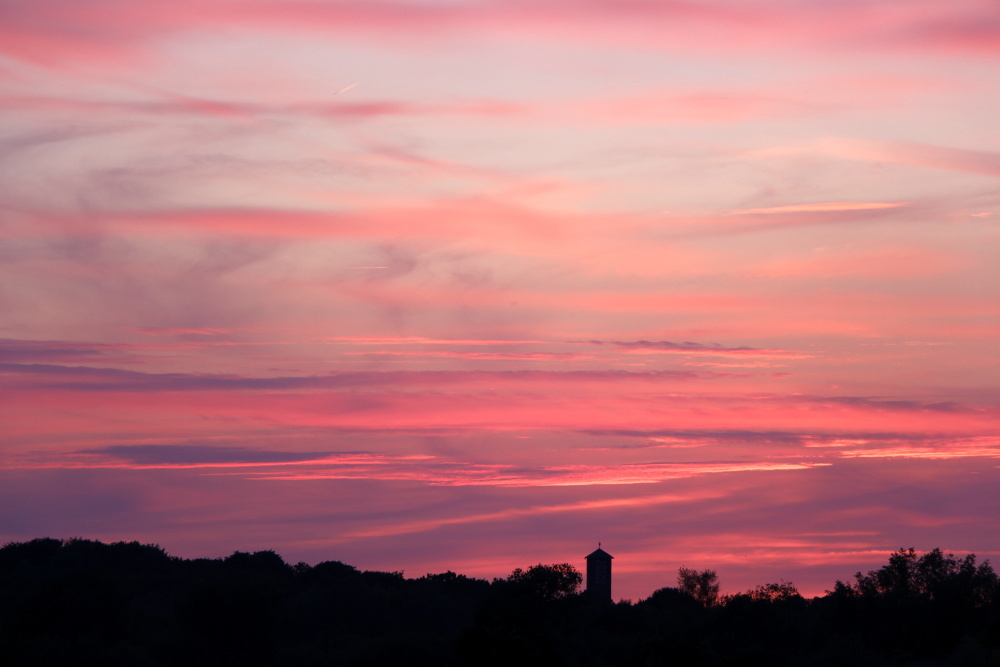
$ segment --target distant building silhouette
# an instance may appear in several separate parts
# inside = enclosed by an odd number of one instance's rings
[[[610,601],[612,600],[611,587],[612,561],[613,557],[602,549],[599,543],[599,548],[587,556],[586,585],[587,594],[595,598]]]

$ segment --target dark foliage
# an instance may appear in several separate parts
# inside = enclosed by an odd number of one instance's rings
[[[677,580],[679,589],[705,606],[712,606],[718,601],[719,587],[717,573],[713,570],[698,571],[684,567],[679,568]]]
[[[288,565],[273,551],[237,552],[227,558],[186,560],[171,557],[155,544],[39,539],[0,548],[0,665],[488,665],[839,665],[1000,665],[1000,585],[989,563],[977,564],[973,555],[960,558],[936,550],[920,555],[910,549],[893,553],[885,567],[840,583],[823,597],[805,601],[790,582],[768,583],[744,593],[720,597],[715,572],[681,569],[678,588],[661,588],[641,602],[612,604],[580,594],[581,575],[570,564],[536,565],[489,583],[449,572],[408,579],[399,572],[365,572],[339,562]]]

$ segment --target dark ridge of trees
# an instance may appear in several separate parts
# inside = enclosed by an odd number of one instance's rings
[[[835,585],[826,595],[806,601],[789,581],[764,584],[742,593],[721,596],[715,571],[680,568],[676,587],[662,588],[637,603],[594,600],[580,592],[582,575],[570,564],[535,565],[490,582],[448,572],[409,579],[400,572],[367,572],[337,561],[289,565],[274,551],[236,552],[226,558],[185,560],[169,556],[156,544],[45,539],[9,544],[0,549],[0,664],[5,665],[512,665],[768,665],[865,666],[1000,665],[1000,584],[989,563],[932,550],[920,555],[911,548],[890,554],[887,565]]]

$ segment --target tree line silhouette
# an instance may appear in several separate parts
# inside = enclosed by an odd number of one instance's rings
[[[536,565],[490,582],[449,572],[408,579],[400,572],[361,571],[338,561],[289,565],[273,551],[237,552],[224,559],[179,559],[153,544],[46,538],[5,545],[0,551],[0,665],[500,665],[523,664],[580,665],[854,665],[1000,665],[1000,584],[988,561],[977,565],[974,554],[960,558],[937,549],[921,554],[906,548],[891,554],[886,565],[846,582],[837,581],[827,594],[807,601],[790,582],[769,583],[735,595],[721,595],[715,571],[680,568],[675,587],[663,587],[639,602],[595,600],[580,592],[582,576],[571,564]]]

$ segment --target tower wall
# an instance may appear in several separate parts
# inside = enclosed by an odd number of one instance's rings
[[[587,557],[586,588],[588,595],[592,596],[599,599],[612,600],[611,585],[611,580],[612,562],[611,557],[604,558],[596,557]]]

